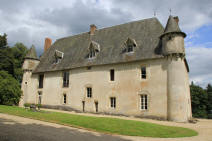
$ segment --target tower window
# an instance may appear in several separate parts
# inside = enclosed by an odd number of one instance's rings
[[[141,95],[141,110],[147,110],[148,108],[148,102],[147,97],[148,99],[147,95]]]
[[[67,95],[65,93],[63,96],[63,103],[66,104],[67,100]]]
[[[91,87],[87,87],[87,97],[90,98],[92,97],[92,88]]]
[[[39,88],[43,88],[43,84],[44,74],[40,74],[42,75],[39,75]]]
[[[146,79],[146,67],[141,67],[141,77],[142,79]]]
[[[113,81],[114,81],[115,76],[115,72],[114,69],[111,69],[110,72],[110,80]]]
[[[64,72],[63,75],[63,87],[69,87],[69,72]]]
[[[115,97],[111,97],[110,100],[110,104],[111,108],[116,108],[116,98]]]

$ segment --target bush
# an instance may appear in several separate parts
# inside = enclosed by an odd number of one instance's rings
[[[41,104],[36,104],[36,106],[39,110],[42,106]]]
[[[29,103],[25,103],[24,106],[26,108],[30,107],[31,104]]]
[[[5,71],[0,71],[0,83],[1,81],[0,86],[0,104],[7,105],[18,105],[19,101],[21,97],[22,93],[19,82],[15,79],[9,74]]]

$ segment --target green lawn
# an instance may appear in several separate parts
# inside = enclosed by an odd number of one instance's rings
[[[39,120],[52,122],[69,126],[85,128],[91,130],[105,133],[109,133],[125,135],[134,136],[154,137],[165,138],[187,137],[194,136],[198,134],[196,131],[190,129],[179,127],[167,126],[156,124],[145,122],[129,120],[125,120],[116,118],[96,117],[77,115],[64,113],[54,112],[40,111],[42,112],[33,112],[29,110],[23,108],[12,106],[8,106],[0,105],[0,113],[4,113],[14,115],[30,118]]]

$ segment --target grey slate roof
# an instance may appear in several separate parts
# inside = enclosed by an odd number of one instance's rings
[[[59,39],[42,55],[41,60],[38,66],[34,71],[34,73],[62,70],[88,66],[97,65],[120,63],[142,60],[147,59],[159,58],[163,57],[161,51],[160,38],[159,40],[160,35],[165,31],[163,27],[157,18],[149,18],[151,19],[146,19],[132,22],[124,24],[96,30],[94,35],[90,35],[89,32],[84,33],[77,35],[72,36]],[[100,51],[95,58],[89,59],[88,56],[88,48],[92,40],[100,45]],[[135,48],[134,53],[126,53],[124,49],[124,44],[128,38],[134,39],[137,45]],[[55,64],[55,57],[54,55],[56,49],[64,53],[64,56],[60,63]]]
[[[186,37],[186,34],[180,30],[179,26],[175,19],[173,18],[177,18],[178,20],[178,17],[174,17],[170,15],[167,23],[163,34],[162,33],[161,37],[165,35],[165,34],[172,33],[178,33],[183,34],[184,37]]]
[[[34,59],[39,60],[37,56],[36,51],[34,46],[33,44],[27,53],[25,57],[27,59]]]

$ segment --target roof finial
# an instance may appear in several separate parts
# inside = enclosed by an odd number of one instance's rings
[[[156,17],[156,10],[154,10],[154,17]]]
[[[171,16],[172,9],[170,7],[169,11]]]

